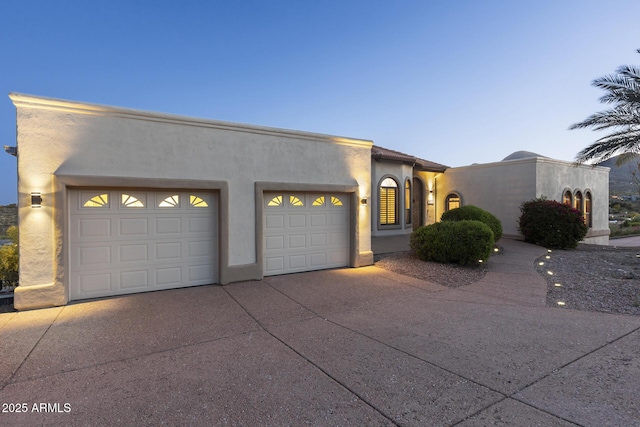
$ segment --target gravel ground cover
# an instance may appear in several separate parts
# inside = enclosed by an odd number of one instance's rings
[[[381,268],[434,283],[453,288],[467,285],[475,282],[483,278],[486,273],[486,269],[482,267],[464,267],[453,264],[447,264],[432,262],[426,262],[421,260],[410,251],[407,251],[376,256],[375,265]]]
[[[537,260],[535,268],[546,280],[548,285],[547,302],[548,306],[558,306],[559,301],[567,308],[610,313],[640,315],[640,248],[630,248],[580,244],[576,250],[556,250],[549,253],[549,259],[544,256]]]
[[[536,260],[535,268],[548,283],[547,302],[549,306],[619,314],[640,315],[640,248],[630,248],[580,244],[576,250],[555,250]],[[375,266],[449,287],[458,287],[467,285],[479,280],[487,273],[484,267],[475,268],[421,261],[410,252],[401,252],[376,257]],[[558,302],[565,303],[561,307]],[[550,270],[554,275],[547,274]]]

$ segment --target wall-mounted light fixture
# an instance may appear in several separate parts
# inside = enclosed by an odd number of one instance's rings
[[[432,188],[431,190],[430,188],[429,193],[427,199],[428,206],[429,205],[433,205],[434,203],[434,196]]]
[[[4,149],[6,153],[17,157],[17,147],[13,146],[8,146],[6,145],[5,144]]]
[[[31,207],[34,208],[40,208],[42,203],[42,199],[41,194],[40,192],[32,192],[31,195]]]
[[[362,197],[360,201],[361,205],[367,205],[368,201],[366,197]]]

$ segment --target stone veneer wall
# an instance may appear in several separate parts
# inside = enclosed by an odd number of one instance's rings
[[[18,224],[17,205],[15,204],[11,204],[4,206],[0,206],[0,236],[5,236],[7,230],[10,226]]]

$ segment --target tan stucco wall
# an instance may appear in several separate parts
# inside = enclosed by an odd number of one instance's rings
[[[453,192],[460,194],[463,205],[476,205],[494,214],[502,223],[504,236],[520,237],[517,221],[521,213],[519,208],[522,202],[543,196],[552,200],[562,201],[562,192],[566,188],[583,192],[590,190],[593,197],[593,226],[584,242],[590,243],[607,244],[609,231],[608,224],[608,168],[585,166],[576,167],[573,163],[539,157],[475,165],[448,169],[436,179],[437,195],[436,214],[439,219],[445,209],[444,202],[447,195]]]
[[[495,163],[474,165],[448,169],[437,178],[437,194],[436,215],[439,220],[445,210],[445,199],[447,195],[454,192],[460,195],[463,205],[474,205],[489,211],[501,221],[504,235],[517,236],[517,220],[520,214],[519,207],[522,202],[536,197],[536,171],[535,162],[517,160]]]
[[[419,178],[422,182],[424,187],[424,225],[434,224],[440,218],[436,216],[437,205],[436,184],[438,177],[442,176],[443,173],[419,171],[415,172],[415,176]]]
[[[220,266],[221,277],[242,280],[262,277],[261,260],[257,260],[255,184],[261,182],[306,185],[321,185],[325,188],[351,189],[356,201],[364,197],[371,199],[369,182],[371,176],[370,141],[200,119],[22,95],[11,94],[17,113],[19,218],[21,231],[20,254],[20,286],[16,296],[16,309],[65,304],[68,298],[65,271],[65,253],[66,189],[68,185],[91,186],[138,186],[146,188],[208,188],[220,192],[221,211],[226,210],[226,218],[221,219],[221,241],[227,264]],[[353,258],[361,260],[370,258],[370,204],[353,211],[353,234],[358,236]],[[42,192],[42,209],[33,209],[30,205],[30,192]]]
[[[585,194],[588,190],[592,196],[592,226],[585,239],[585,243],[602,244],[608,244],[608,238],[610,231],[608,223],[609,197],[609,168],[587,166],[589,165],[575,166],[574,164],[550,159],[537,159],[537,189],[538,197],[544,196],[549,199],[562,202],[562,195],[565,189],[570,189],[573,195],[580,190],[584,201]]]

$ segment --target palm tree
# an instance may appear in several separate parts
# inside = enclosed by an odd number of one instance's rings
[[[612,133],[599,139],[578,153],[575,162],[580,163],[596,159],[603,161],[618,154],[622,154],[616,162],[620,164],[633,160],[640,152],[640,67],[624,65],[617,69],[615,74],[604,76],[593,81],[592,85],[605,90],[606,94],[600,98],[601,103],[614,104],[613,108],[592,115],[583,121],[572,125],[569,129],[591,128],[595,130],[612,129]],[[640,49],[636,49],[639,54]]]

